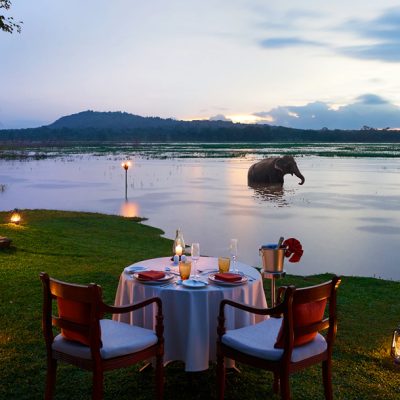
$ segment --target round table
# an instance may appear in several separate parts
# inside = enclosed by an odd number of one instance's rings
[[[116,306],[132,303],[137,303],[151,297],[156,296],[160,297],[163,304],[165,349],[164,362],[179,360],[185,362],[185,371],[200,371],[208,369],[210,361],[216,360],[217,318],[219,311],[219,305],[222,299],[229,299],[259,308],[267,308],[267,303],[260,273],[254,268],[238,261],[237,269],[248,277],[248,282],[242,285],[230,286],[222,286],[211,283],[204,288],[192,289],[174,283],[167,286],[146,284],[140,282],[124,270],[121,274],[115,300]],[[155,322],[155,306],[148,306],[141,310],[126,314],[114,315],[114,320],[153,329]],[[234,329],[260,322],[266,317],[259,316],[230,307],[226,307],[226,329]],[[178,274],[178,267],[173,265],[169,258],[157,258],[141,261],[131,265],[137,265],[145,267],[149,270],[159,270],[164,271],[168,266],[173,274]],[[201,257],[197,264],[198,269],[204,271],[200,275],[200,279],[207,281],[209,269],[218,270],[218,259],[211,257]]]

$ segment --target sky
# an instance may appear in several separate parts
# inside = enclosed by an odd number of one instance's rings
[[[400,5],[399,1],[337,0],[330,2],[315,0],[200,0],[67,0],[13,0],[11,10],[0,9],[0,14],[23,21],[21,34],[0,32],[0,129],[36,127],[49,124],[61,117],[87,110],[102,111],[121,111],[143,116],[156,116],[181,120],[202,119],[215,119],[316,129],[359,129],[364,126],[376,128],[400,128]]]

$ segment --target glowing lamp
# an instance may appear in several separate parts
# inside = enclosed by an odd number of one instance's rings
[[[183,249],[181,245],[177,245],[175,249],[175,251],[176,255],[181,256],[183,251]]]
[[[128,170],[131,165],[131,163],[130,161],[126,161],[121,164],[122,167],[125,171],[125,198],[127,201],[127,176]]]
[[[391,350],[391,355],[394,361],[394,363],[400,365],[400,326],[398,326],[393,332]]]
[[[21,215],[18,210],[19,209],[13,209],[15,210],[11,213],[10,222],[15,224],[19,224],[21,220]]]
[[[121,165],[125,171],[127,171],[131,165],[131,162],[129,161],[125,162],[124,161]]]

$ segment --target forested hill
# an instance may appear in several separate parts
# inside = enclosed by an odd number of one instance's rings
[[[365,127],[359,130],[330,130],[325,128],[320,130],[305,130],[266,125],[244,124],[236,124],[229,121],[211,121],[207,120],[195,121],[183,121],[153,117],[143,117],[131,114],[119,112],[102,112],[87,111],[63,117],[48,126],[26,129],[0,130],[0,142],[19,141],[61,142],[122,142],[170,142],[188,141],[211,142],[368,142],[400,142],[400,131],[381,130]]]

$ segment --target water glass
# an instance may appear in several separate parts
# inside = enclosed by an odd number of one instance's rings
[[[219,257],[218,260],[218,265],[219,271],[220,273],[224,273],[229,272],[230,266],[230,258],[228,257]]]
[[[238,273],[237,264],[238,246],[238,239],[231,239],[229,249],[230,247],[230,254],[233,264],[233,271],[236,273]]]
[[[181,279],[184,280],[189,279],[191,272],[191,261],[181,261],[179,264],[179,271]]]
[[[197,268],[197,263],[200,258],[200,247],[199,243],[192,243],[191,248],[191,258],[193,262],[193,267],[195,275],[194,278],[197,279],[199,278],[199,274]]]

